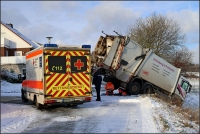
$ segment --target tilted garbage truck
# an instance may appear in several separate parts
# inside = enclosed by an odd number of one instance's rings
[[[158,56],[150,49],[144,48],[136,42],[127,36],[122,36],[117,33],[119,36],[107,35],[105,37],[101,36],[100,37],[95,47],[91,57],[92,66],[96,67],[100,67],[100,69],[104,77],[103,81],[107,82],[111,82],[117,90],[120,86],[120,88],[124,88],[126,92],[130,95],[134,95],[146,93],[155,93],[168,98],[168,97],[172,98],[177,97],[184,101],[186,94],[190,92],[192,86],[186,78],[180,75],[181,69],[174,66],[162,58]]]

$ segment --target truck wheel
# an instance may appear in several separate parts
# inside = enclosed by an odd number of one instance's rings
[[[153,87],[151,85],[147,84],[144,86],[143,93],[144,94],[152,94],[153,92]]]
[[[23,89],[21,89],[21,98],[23,102],[28,102],[28,100],[29,99],[25,98]]]
[[[140,84],[137,82],[132,82],[134,83],[130,83],[132,84],[130,85],[128,90],[129,90],[130,95],[138,95],[140,91]]]

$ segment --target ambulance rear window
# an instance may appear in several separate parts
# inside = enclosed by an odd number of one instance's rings
[[[87,70],[87,57],[85,56],[72,56],[70,57],[71,59],[70,58],[71,62],[70,60],[71,65],[71,72],[73,73],[82,72]]]
[[[48,69],[50,72],[61,73],[66,73],[66,56],[48,56]]]

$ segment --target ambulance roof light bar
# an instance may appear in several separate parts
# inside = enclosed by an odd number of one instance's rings
[[[44,44],[44,47],[58,47],[58,45],[56,44],[51,44],[50,45],[51,39],[52,38],[54,37],[46,37],[48,39],[49,43],[49,44]]]

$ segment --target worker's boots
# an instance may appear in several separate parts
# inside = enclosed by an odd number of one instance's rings
[[[96,101],[101,101],[101,98],[97,98]]]

